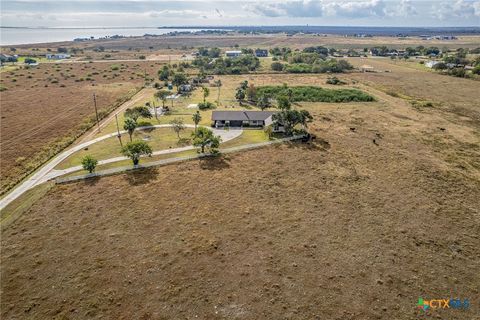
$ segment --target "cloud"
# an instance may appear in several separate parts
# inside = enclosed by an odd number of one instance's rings
[[[386,6],[384,0],[370,0],[368,1],[350,1],[332,2],[326,4],[326,10],[329,15],[341,17],[352,18],[362,18],[375,16],[378,17],[382,17],[386,15]]]
[[[260,3],[250,3],[244,6],[245,10],[267,17],[294,17],[298,18],[330,16],[353,18],[361,18],[374,16],[379,17],[385,16],[387,11],[385,2],[382,0],[344,1],[308,0],[301,1],[291,1],[281,2],[283,1]],[[403,11],[412,11],[411,3],[407,0],[403,0],[404,4]]]
[[[418,14],[418,12],[416,8],[415,8],[410,0],[402,0],[395,10],[398,16],[406,17],[410,16],[414,16]]]
[[[256,4],[250,3],[244,6],[244,9],[266,17],[278,17],[282,16],[291,17],[321,17],[323,14],[323,1],[307,0],[302,1],[289,1],[285,2],[263,3]]]
[[[434,9],[434,16],[441,20],[450,20],[464,18],[480,17],[480,1],[455,0],[457,1],[453,2],[454,1],[443,2]]]

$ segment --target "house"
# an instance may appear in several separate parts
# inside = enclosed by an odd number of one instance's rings
[[[263,128],[272,124],[273,124],[272,116],[277,112],[269,111],[213,111],[212,114],[213,127],[217,128],[222,127],[246,127]]]
[[[256,49],[255,52],[255,56],[258,57],[268,57],[268,50],[264,49]]]
[[[231,57],[229,58],[238,57],[242,54],[242,52],[238,50],[234,50],[232,51],[226,51],[225,53],[226,57]]]
[[[436,64],[440,63],[439,61],[435,61],[431,60],[432,61],[427,61],[424,65],[429,68],[433,68]]]
[[[18,56],[16,55],[0,54],[0,59],[1,63],[10,62],[17,62],[18,58]]]
[[[178,87],[178,91],[181,93],[191,92],[193,89],[192,85],[188,84],[183,84]]]
[[[57,54],[46,54],[46,58],[50,60],[58,60],[71,58],[69,54],[59,53]]]

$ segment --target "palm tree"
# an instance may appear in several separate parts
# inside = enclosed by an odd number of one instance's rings
[[[197,131],[197,127],[200,122],[202,118],[198,110],[196,113],[192,115],[192,119],[195,125],[195,134]]]
[[[217,103],[219,106],[220,104],[220,91],[222,84],[221,80],[220,79],[215,82],[218,88]]]
[[[202,87],[203,93],[203,101],[204,105],[206,102],[206,98],[209,96],[210,92],[209,88],[205,87]]]
[[[130,139],[131,142],[132,140],[132,136],[134,132],[135,128],[136,130],[137,125],[136,121],[130,118],[126,118],[124,124],[124,129],[128,132]]]

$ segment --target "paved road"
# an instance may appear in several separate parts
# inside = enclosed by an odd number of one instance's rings
[[[55,167],[72,154],[100,141],[117,136],[116,132],[85,142],[81,143],[61,153],[41,168],[30,177],[9,193],[4,198],[0,199],[0,210],[4,209],[7,205],[16,199],[21,195],[30,189],[38,185],[58,176],[69,172],[71,168],[64,170],[54,170]],[[242,130],[236,130],[232,129],[227,131],[225,130],[212,129],[215,135],[220,135],[223,142],[236,138],[242,133]],[[194,149],[190,146],[188,147],[156,151],[155,155],[164,153],[184,151],[185,150]],[[172,127],[168,124],[156,125],[143,127],[139,127],[137,130],[152,128],[159,128]],[[128,159],[124,157],[118,157],[113,159],[103,160],[103,163],[108,163]],[[194,125],[188,125],[187,123],[186,127],[194,128]],[[126,131],[119,131],[122,133],[126,133]],[[102,165],[102,160],[98,162]]]

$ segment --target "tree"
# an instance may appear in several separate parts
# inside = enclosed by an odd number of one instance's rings
[[[243,89],[239,88],[236,93],[235,98],[241,103],[245,98],[245,91]]]
[[[166,90],[160,90],[156,92],[155,95],[156,98],[162,101],[162,107],[165,108],[165,103],[167,99],[167,98],[170,94],[170,92]]]
[[[200,122],[202,118],[199,111],[196,112],[196,113],[192,115],[192,119],[195,125],[195,132],[197,132],[197,127]]]
[[[140,158],[142,155],[146,155],[151,156],[152,154],[152,150],[150,146],[144,141],[135,141],[127,143],[124,147],[123,147],[121,151],[123,155],[131,159],[133,163],[133,165],[138,165]]]
[[[209,88],[205,87],[202,87],[203,97],[203,101],[205,105],[206,101],[206,98],[209,96],[210,92]]]
[[[177,136],[180,141],[180,132],[184,130],[185,130],[186,127],[182,118],[175,118],[171,120],[170,123],[172,126],[172,128],[177,135]]]
[[[124,124],[124,129],[128,132],[130,139],[131,142],[132,140],[132,136],[137,126],[137,122],[134,120],[130,118],[126,118]]]
[[[250,84],[250,85],[247,90],[247,96],[249,101],[255,101],[257,97],[257,92],[255,87],[254,84]]]
[[[278,99],[277,100],[278,106],[281,110],[290,110],[291,106],[291,103],[288,97],[286,96],[280,96],[276,98]]]
[[[248,81],[246,80],[240,83],[240,88],[245,91],[246,89],[247,91],[248,85]]]
[[[27,64],[34,64],[38,62],[34,59],[30,58],[25,58],[24,63]]]
[[[263,94],[261,95],[260,95],[257,102],[257,106],[262,110],[264,110],[270,107],[270,103],[269,98],[267,95]]]
[[[178,87],[182,85],[187,83],[188,80],[186,75],[183,73],[176,73],[173,78],[172,83],[174,85],[177,87],[177,91],[178,91]]]
[[[305,110],[300,111],[296,110],[285,109],[285,110],[275,114],[272,116],[274,123],[278,126],[283,126],[285,129],[287,135],[291,135],[296,125],[301,124],[305,128],[307,127],[307,123],[313,119],[309,112]]]
[[[158,71],[159,80],[166,81],[169,79],[170,73],[168,66],[164,66],[163,69]]]
[[[283,71],[284,65],[282,63],[278,62],[273,62],[271,65],[271,69],[274,71]]]
[[[83,169],[91,173],[94,171],[98,163],[98,159],[97,161],[94,157],[90,155],[87,155],[82,158],[81,162]]]
[[[221,140],[220,136],[214,136],[213,132],[209,129],[204,127],[199,127],[196,131],[196,132],[192,134],[193,138],[193,145],[196,147],[200,147],[201,149],[201,153],[205,153],[205,148],[208,147],[210,148],[212,152],[215,152],[218,147],[219,147]]]
[[[215,83],[218,89],[217,102],[218,105],[220,105],[220,91],[222,84],[221,80],[220,79],[216,81],[215,82]]]
[[[130,118],[134,120],[135,122],[137,121],[139,117],[148,118],[152,118],[152,114],[147,106],[138,106],[131,109],[129,108],[126,109],[124,114],[125,118]]]

